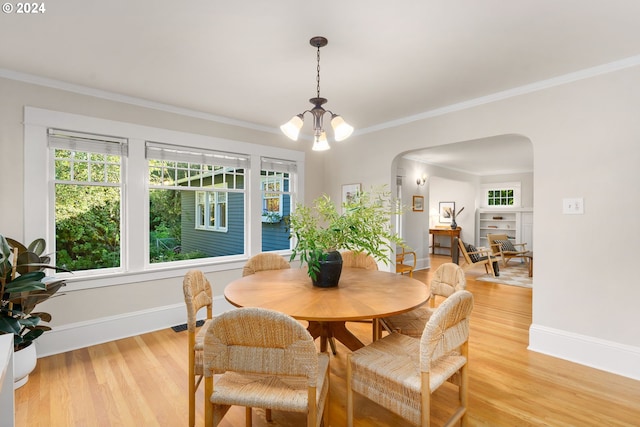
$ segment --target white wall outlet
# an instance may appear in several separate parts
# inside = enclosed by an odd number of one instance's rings
[[[563,198],[563,214],[584,214],[584,202],[583,198]]]

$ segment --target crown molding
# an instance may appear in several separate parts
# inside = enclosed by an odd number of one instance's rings
[[[640,65],[640,55],[630,57],[533,83],[439,108],[403,118],[356,130],[353,135],[361,135],[400,126],[417,121],[428,119],[490,103],[558,86]],[[0,77],[99,98],[190,117],[276,134],[280,134],[279,129],[239,120],[144,99],[47,78],[0,68]]]
[[[113,92],[93,88],[61,81],[25,73],[17,72],[12,70],[0,68],[0,77],[27,83],[84,95],[127,104],[161,111],[204,120],[255,130],[277,134],[280,133],[279,129],[217,115],[157,102]]]
[[[399,126],[418,121],[428,119],[498,101],[522,95],[531,93],[593,77],[640,65],[640,55],[636,55],[631,57],[605,64],[589,68],[533,83],[499,92],[489,95],[461,102],[392,121],[381,123],[377,125],[361,129],[355,134],[365,134]]]

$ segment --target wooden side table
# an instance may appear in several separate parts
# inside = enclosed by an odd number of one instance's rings
[[[436,247],[440,249],[448,250],[451,257],[453,255],[454,245],[454,239],[460,237],[461,227],[457,227],[456,229],[446,228],[433,228],[429,229],[429,233],[433,236],[432,243],[432,254],[435,255],[435,251]],[[450,247],[442,246],[436,246],[436,240],[437,236],[449,236],[450,240]]]

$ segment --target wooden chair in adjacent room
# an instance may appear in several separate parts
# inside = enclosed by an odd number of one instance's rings
[[[491,273],[493,277],[499,276],[498,266],[498,262],[501,256],[493,254],[491,250],[486,248],[476,248],[472,245],[466,245],[461,239],[455,238],[454,239],[457,243],[459,251],[463,258],[465,263],[461,265],[465,271],[466,270],[477,265],[483,265],[487,274]]]
[[[494,254],[501,257],[505,267],[510,259],[521,257],[527,262],[528,258],[523,256],[528,253],[526,247],[526,243],[512,243],[507,234],[487,234],[487,240]]]
[[[204,345],[205,407],[205,426],[218,426],[231,405],[245,406],[246,425],[251,426],[253,408],[261,408],[306,414],[306,427],[318,427],[322,421],[328,427],[329,375],[329,354],[318,353],[313,338],[299,322],[286,314],[261,308],[238,308],[224,313],[214,318],[207,332]]]
[[[253,274],[259,271],[268,270],[273,270],[286,269],[290,268],[290,263],[285,258],[278,254],[265,252],[253,256],[244,264],[242,277]]]
[[[197,389],[203,377],[203,358],[204,336],[211,322],[213,310],[213,296],[210,284],[204,275],[201,270],[190,270],[185,275],[183,281],[183,290],[187,313],[188,348],[189,354],[188,360],[189,366],[189,427],[195,426],[195,397]],[[206,308],[206,317],[201,327],[197,328],[197,317],[198,313],[202,308]]]
[[[415,270],[417,262],[417,254],[413,251],[406,251],[405,248],[401,248],[401,251],[396,253],[396,273],[403,274],[408,273],[410,277],[413,277],[413,271]]]
[[[397,332],[417,338],[421,337],[425,326],[434,311],[436,296],[446,298],[458,291],[466,289],[466,280],[464,272],[460,266],[453,263],[444,263],[437,268],[434,273],[430,283],[430,292],[429,307],[422,306],[408,312],[380,319],[381,324],[389,332]]]
[[[427,323],[420,339],[396,333],[391,334],[347,355],[347,426],[354,427],[354,392],[362,395],[402,417],[414,425],[426,427],[430,426],[431,405],[431,394],[447,381],[458,386],[458,405],[445,425],[449,426],[459,421],[461,426],[466,426],[466,417],[468,405],[468,355],[469,319],[473,306],[473,295],[464,289],[448,297],[435,311]]]

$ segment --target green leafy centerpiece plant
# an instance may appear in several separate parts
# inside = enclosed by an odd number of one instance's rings
[[[32,242],[28,247],[12,239],[0,235],[0,334],[13,334],[14,340],[14,350],[18,351],[31,345],[35,339],[52,328],[41,323],[48,322],[52,319],[49,313],[33,311],[37,305],[53,296],[65,283],[65,279],[54,279],[45,275],[44,269],[53,269],[57,271],[69,271],[65,269],[50,265],[50,256],[43,255],[46,245],[44,239],[38,239]]]
[[[326,194],[314,200],[311,205],[297,204],[288,221],[291,232],[291,238],[295,238],[295,245],[292,251],[291,261],[298,257],[303,265],[308,264],[308,274],[316,286],[336,286],[339,278],[339,271],[335,283],[331,280],[326,284],[325,275],[321,268],[325,264],[339,264],[341,269],[341,258],[338,250],[350,250],[369,253],[373,258],[386,264],[390,263],[390,255],[397,244],[403,246],[402,239],[391,228],[391,216],[402,211],[384,187],[367,192],[361,192],[338,207]]]

